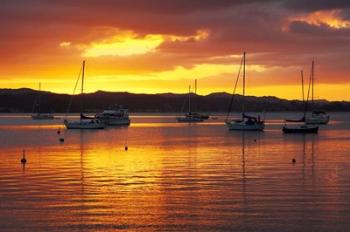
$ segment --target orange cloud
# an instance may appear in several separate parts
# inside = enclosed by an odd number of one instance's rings
[[[125,31],[118,34],[110,38],[105,39],[101,41],[96,42],[92,42],[87,45],[83,52],[82,56],[85,57],[115,56],[126,56],[143,54],[154,51],[165,39],[160,35],[147,35],[141,38],[135,33],[131,31]]]
[[[323,11],[318,11],[305,15],[294,16],[289,18],[289,22],[291,22],[298,21],[307,23],[311,25],[321,26],[322,25],[326,25],[333,28],[337,29],[346,28],[350,28],[350,20],[348,20],[342,19],[341,14],[341,10],[321,10]]]
[[[140,55],[156,51],[159,46],[165,42],[177,42],[198,41],[206,39],[209,35],[209,32],[205,30],[198,30],[195,34],[186,36],[181,35],[165,34],[149,34],[142,36],[133,31],[120,31],[118,30],[115,35],[97,41],[93,41],[87,44],[80,44],[76,46],[78,49],[83,50],[82,55],[84,57],[90,57],[113,56],[125,56]],[[59,47],[66,48],[72,44],[69,42],[61,42]]]

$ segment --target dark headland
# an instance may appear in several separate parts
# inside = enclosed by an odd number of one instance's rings
[[[83,97],[84,108],[88,112],[96,112],[104,109],[111,105],[118,104],[125,106],[132,112],[179,112],[187,109],[187,104],[188,94],[176,94],[172,93],[152,94],[137,94],[125,92],[109,92],[99,91],[92,93],[71,96],[67,94],[63,94],[41,91],[40,93],[36,90],[25,88],[19,89],[0,89],[0,112],[7,113],[32,113],[34,102],[38,101],[38,96],[40,96],[40,108],[42,112],[48,112],[63,113],[67,112],[69,102],[72,101],[70,112],[79,112],[81,105],[81,100]],[[235,95],[232,110],[235,111],[240,111],[243,100],[249,111],[303,111],[304,105],[302,101],[298,100],[286,100],[271,96],[260,97]],[[207,112],[227,112],[229,103],[232,95],[223,92],[209,94],[204,96],[192,94],[192,109]],[[350,102],[346,101],[335,101],[319,100],[311,107],[318,110],[333,111],[350,111]]]

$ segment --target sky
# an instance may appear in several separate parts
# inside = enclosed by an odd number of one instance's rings
[[[257,96],[275,96],[288,99],[302,99],[300,70],[304,70],[305,83],[310,75],[311,63],[315,59],[315,98],[333,100],[350,100],[350,80],[349,76],[350,46],[350,0],[170,0],[7,0],[0,0],[0,88],[17,88],[26,87],[37,89],[40,81],[43,90],[61,93],[72,93],[81,68],[82,61],[86,60],[85,84],[84,88],[85,92],[103,91],[124,91],[138,93],[186,93],[191,84],[193,91],[194,79],[198,80],[198,93],[203,95],[215,92],[232,92],[243,52],[247,52],[246,94]],[[241,82],[236,93],[242,93]]]

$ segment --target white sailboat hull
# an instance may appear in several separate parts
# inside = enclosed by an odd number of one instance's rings
[[[245,121],[227,121],[226,124],[229,130],[249,131],[263,131],[265,127],[265,126],[264,122],[258,122],[250,124],[249,124]]]
[[[85,120],[73,121],[69,121],[65,120],[64,123],[67,129],[103,129],[105,128],[105,124],[103,122],[95,120]]]

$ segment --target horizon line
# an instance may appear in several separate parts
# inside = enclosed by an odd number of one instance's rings
[[[166,94],[183,95],[187,95],[188,93],[167,92],[149,93],[140,92],[140,93],[135,92],[123,91],[114,91],[100,90],[96,90],[96,91],[84,93],[82,94],[94,94],[99,92],[114,93],[123,93],[139,95],[159,95]],[[80,95],[81,93],[76,94],[72,94],[60,92],[51,91],[43,90],[39,90],[28,87],[21,87],[19,88],[0,88],[0,92],[2,90],[9,90],[7,91],[16,90],[30,90],[36,92],[44,92],[53,94],[70,95],[70,96],[75,95]],[[304,101],[301,99],[292,99],[282,98],[277,96],[267,95],[261,96],[249,95],[243,97],[250,97],[263,98],[265,97],[276,98],[280,100],[293,101]],[[197,93],[191,92],[192,95],[195,95],[205,97],[214,94],[226,94],[231,96],[234,94],[223,91],[221,92],[213,92],[203,95]],[[344,100],[346,99],[339,100],[319,99],[313,101],[320,102],[324,101],[329,102],[350,102],[350,100]],[[242,94],[237,94],[237,93],[233,95],[242,96]]]

